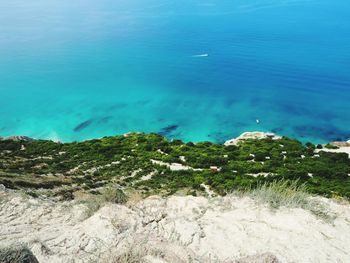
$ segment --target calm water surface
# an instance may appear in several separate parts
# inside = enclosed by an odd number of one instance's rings
[[[320,142],[350,139],[350,2],[346,0],[126,0],[73,0],[69,1],[53,0],[12,0],[0,2],[0,136],[21,135],[67,141],[80,140],[124,133],[131,131],[158,132],[170,138],[197,141],[207,140],[221,142],[245,131],[270,131],[307,141]]]

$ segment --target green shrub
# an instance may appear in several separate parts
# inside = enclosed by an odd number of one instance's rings
[[[128,201],[128,197],[127,196],[121,189],[117,189],[113,187],[106,187],[102,193],[102,197],[103,201],[108,202],[119,204],[123,204],[127,202]]]
[[[0,259],[2,263],[39,263],[39,262],[27,246],[21,245],[22,246],[17,246],[5,248],[0,248]]]
[[[330,149],[339,149],[339,147],[331,144],[327,144],[326,143],[325,148]]]
[[[322,151],[315,156],[315,145],[308,143],[304,145],[296,140],[289,139],[285,137],[280,140],[265,139],[261,140],[249,140],[241,142],[238,146],[226,146],[209,142],[195,143],[184,143],[178,140],[170,141],[157,134],[130,133],[126,136],[117,136],[81,142],[65,143],[60,144],[48,141],[39,141],[23,142],[27,150],[20,150],[22,143],[3,140],[0,144],[0,151],[6,151],[6,154],[0,155],[0,184],[4,184],[7,188],[22,189],[26,190],[44,188],[56,192],[65,185],[77,184],[76,189],[88,191],[97,190],[103,193],[107,183],[116,182],[126,188],[148,189],[149,193],[161,193],[176,192],[184,188],[196,191],[203,182],[211,185],[212,190],[220,194],[224,194],[232,189],[244,189],[258,181],[250,174],[266,173],[274,175],[266,178],[257,178],[261,182],[269,182],[276,179],[302,180],[308,187],[307,191],[330,197],[334,194],[345,197],[350,197],[350,160],[347,154]],[[186,166],[200,169],[196,170],[174,172],[165,166],[151,163],[151,159],[169,163],[181,163]],[[210,173],[210,166],[217,166],[221,168],[219,173]],[[122,193],[117,198],[111,194],[110,203],[115,199],[125,200]],[[152,173],[152,178],[145,180],[139,179]],[[53,176],[42,176],[51,173]],[[67,193],[68,200],[72,195]],[[136,169],[140,172],[132,174]],[[322,148],[321,144],[316,148]]]

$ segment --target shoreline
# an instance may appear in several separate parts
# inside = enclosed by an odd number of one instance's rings
[[[6,140],[0,140],[0,182],[9,188],[35,189],[34,194],[43,192],[39,189],[66,189],[57,196],[65,195],[68,187],[70,192],[93,192],[110,183],[115,183],[124,188],[137,189],[143,196],[155,193],[171,194],[180,190],[192,195],[201,195],[212,191],[222,196],[232,189],[244,189],[249,186],[257,186],[261,183],[269,183],[275,180],[300,180],[308,185],[308,192],[331,197],[335,195],[350,197],[349,192],[350,187],[349,142],[339,142],[325,145],[303,144],[299,141],[269,133],[257,132],[249,132],[220,144],[207,142],[193,143],[185,143],[179,140],[168,140],[163,136],[155,134],[133,133],[74,143],[57,143],[46,140],[36,140],[26,137],[11,137]]]
[[[162,132],[157,133],[153,132],[146,132],[133,131],[122,134],[110,135],[99,137],[80,140],[64,141],[46,138],[40,138],[32,137],[24,135],[20,135],[0,136],[0,140],[10,140],[27,141],[34,140],[38,141],[40,140],[66,144],[67,143],[77,143],[98,140],[105,138],[111,137],[126,136],[129,134],[156,134],[161,136],[170,141],[173,140],[182,140],[178,138],[170,138],[160,133]],[[258,130],[254,131],[246,131],[242,133],[236,137],[228,137],[226,141],[220,142],[215,142],[206,140],[194,141],[183,141],[186,143],[197,143],[208,142],[216,144],[225,144],[230,141],[237,140],[254,139],[277,138],[281,138],[285,137],[291,139],[296,140],[305,144],[301,139],[271,132],[261,131]],[[334,140],[327,141],[323,143],[314,143],[311,141],[309,142],[316,145],[320,144],[321,145],[333,144],[339,147],[350,147],[350,137],[349,140],[340,141]]]
[[[350,169],[348,157],[343,154],[326,152],[331,145],[320,152],[316,145],[304,145],[297,141],[269,133],[251,132],[242,135],[223,144],[170,142],[160,135],[134,133],[77,143],[55,143],[51,141],[37,141],[27,137],[14,137],[0,141],[0,206],[2,210],[0,221],[4,227],[0,230],[4,248],[0,246],[0,254],[30,253],[41,262],[95,261],[102,262],[129,262],[114,260],[138,256],[133,262],[158,263],[171,263],[196,262],[206,263],[215,262],[253,263],[259,261],[271,263],[284,262],[326,262],[330,257],[337,261],[348,261],[350,254],[345,248],[349,242],[350,218],[349,209]],[[337,142],[339,147],[348,147],[349,142]]]
[[[209,142],[215,144],[222,144],[226,146],[233,145],[238,145],[238,143],[247,140],[254,140],[267,139],[278,140],[283,138],[287,138],[295,140],[305,145],[302,141],[295,138],[291,138],[287,136],[278,135],[274,133],[270,132],[254,131],[248,131],[243,133],[236,137],[229,139],[222,143]],[[61,144],[82,143],[96,140],[100,140],[104,138],[123,136],[125,137],[131,134],[145,134],[143,135],[151,134],[155,134],[160,136],[164,138],[169,141],[178,140],[174,138],[170,139],[165,136],[158,133],[131,132],[130,132],[120,135],[104,136],[99,138],[95,138],[78,141],[63,142],[58,140],[46,139],[39,139],[21,135],[17,135],[2,137],[0,135],[0,140],[27,141],[48,141]],[[346,141],[331,141],[321,144],[313,144],[318,146],[318,147],[322,146],[322,148],[316,150],[316,152],[324,151],[336,153],[347,153],[350,159],[350,139]],[[201,143],[208,142],[208,141],[191,141],[185,143],[192,143],[196,144]]]

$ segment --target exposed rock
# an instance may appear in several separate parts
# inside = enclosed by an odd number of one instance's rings
[[[232,145],[238,145],[239,142],[250,139],[258,140],[261,139],[265,139],[270,138],[274,140],[277,140],[283,138],[280,136],[278,136],[273,133],[259,132],[245,132],[238,137],[227,141],[223,144],[227,146]]]
[[[274,211],[263,205],[259,205],[251,199],[229,196],[213,198],[195,197],[188,196],[184,197],[174,196],[168,198],[150,197],[138,203],[128,206],[113,204],[107,204],[97,211],[92,211],[92,216],[86,218],[86,206],[78,202],[56,202],[28,197],[12,192],[5,192],[0,194],[0,230],[1,244],[10,247],[17,243],[25,243],[40,262],[58,263],[62,262],[99,262],[103,263],[128,262],[124,259],[133,259],[132,262],[165,263],[183,263],[192,262],[196,263],[223,262],[257,263],[298,262],[329,262],[330,256],[333,262],[350,262],[349,244],[350,240],[350,213],[349,204],[339,204],[326,199],[320,199],[333,212],[339,215],[332,224],[322,221],[310,212],[302,209],[290,209],[284,208]]]
[[[259,173],[248,173],[247,175],[255,177],[263,176],[264,177],[273,176],[276,174],[272,173],[261,172]]]
[[[184,165],[180,163],[167,163],[162,161],[156,160],[151,159],[151,161],[154,165],[155,164],[168,167],[170,170],[175,171],[190,170],[197,171],[201,171],[204,169],[194,168],[193,168],[189,166]]]
[[[31,138],[26,136],[9,136],[11,137],[6,137],[2,139],[5,140],[10,140],[18,142],[25,141],[31,141],[35,140]]]

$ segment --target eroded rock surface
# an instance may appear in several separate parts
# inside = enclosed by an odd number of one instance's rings
[[[340,204],[327,200],[323,200],[337,216],[333,223],[327,223],[306,210],[281,208],[275,211],[263,205],[259,205],[249,198],[240,198],[232,196],[214,198],[173,196],[168,198],[152,197],[135,204],[123,205],[107,204],[86,219],[86,205],[74,201],[58,203],[24,196],[14,192],[0,192],[0,246],[13,246],[20,243],[26,244],[40,262],[131,262],[126,260],[136,259],[140,262],[162,263],[203,262],[264,262],[268,263],[283,262],[350,262],[350,210],[348,204]]]
[[[241,142],[245,140],[251,139],[256,140],[265,139],[270,138],[274,140],[277,140],[283,138],[280,136],[278,136],[273,133],[261,132],[245,132],[238,137],[227,141],[224,143],[226,146],[233,145],[238,145],[240,141]]]

